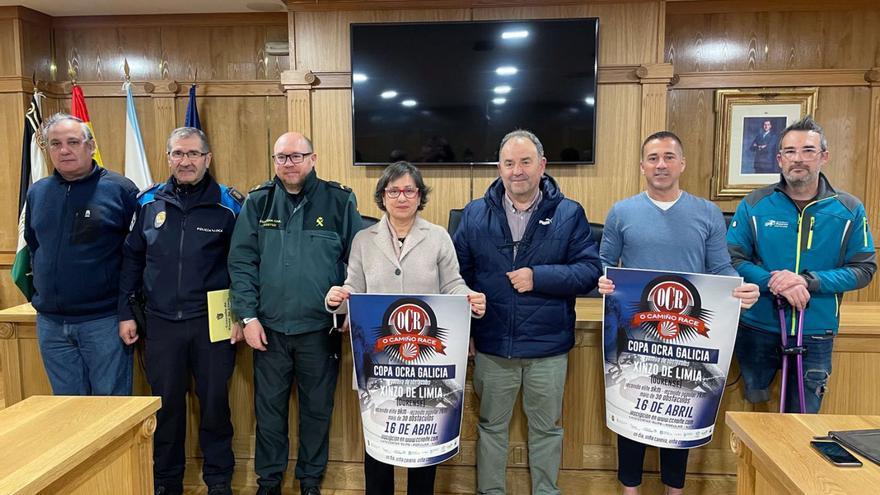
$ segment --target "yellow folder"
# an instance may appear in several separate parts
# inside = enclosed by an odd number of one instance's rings
[[[230,339],[232,326],[236,319],[231,310],[229,299],[229,289],[224,289],[207,292],[208,304],[209,330],[211,343]]]

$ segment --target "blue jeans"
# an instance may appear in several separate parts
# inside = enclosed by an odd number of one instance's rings
[[[38,314],[37,319],[38,340],[44,364],[54,395],[132,395],[132,363],[133,347],[125,346],[119,336],[118,317],[114,315],[76,323],[59,322]]]
[[[765,332],[741,325],[737,337],[735,352],[745,385],[745,399],[752,403],[767,402],[770,397],[769,387],[781,365],[781,338],[778,332],[774,333]],[[803,356],[803,366],[805,397],[805,412],[810,413],[818,413],[825,393],[827,382],[832,370],[833,335],[805,335],[803,341],[807,351]],[[800,412],[797,379],[796,357],[789,357],[786,398],[786,412]],[[791,336],[788,341],[793,344]]]

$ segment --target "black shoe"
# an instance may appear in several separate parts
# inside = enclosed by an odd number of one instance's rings
[[[208,487],[208,495],[234,495],[229,484],[224,482],[220,482],[222,483],[215,484]]]
[[[182,489],[174,489],[160,485],[156,485],[154,491],[154,495],[182,495]]]
[[[261,486],[258,488],[257,495],[281,495],[281,487],[276,485],[277,486]]]
[[[322,495],[318,486],[310,486],[308,487],[301,487],[301,495]]]

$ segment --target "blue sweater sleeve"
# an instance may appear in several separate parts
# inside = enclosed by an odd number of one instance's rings
[[[612,267],[617,267],[619,264],[622,246],[622,242],[616,205],[613,206],[607,216],[600,247],[600,257],[603,268]]]

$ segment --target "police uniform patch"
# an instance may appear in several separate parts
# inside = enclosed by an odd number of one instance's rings
[[[233,187],[229,186],[227,190],[229,195],[231,196],[240,203],[243,203],[245,199],[244,195],[238,191]]]
[[[166,212],[164,211],[160,211],[156,216],[154,220],[154,228],[158,229],[163,226],[166,218]]]

